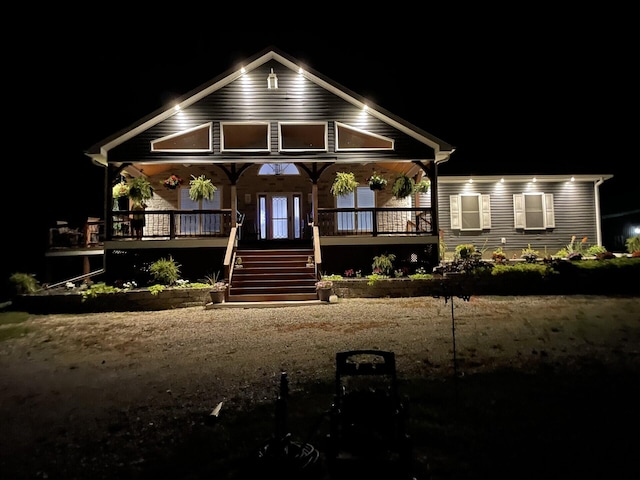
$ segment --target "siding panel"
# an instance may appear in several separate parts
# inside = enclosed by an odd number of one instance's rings
[[[460,183],[438,183],[439,216],[440,226],[443,232],[447,252],[453,252],[455,246],[464,243],[474,243],[478,249],[485,250],[485,258],[490,258],[491,252],[501,246],[512,257],[514,253],[519,258],[521,251],[529,245],[543,255],[553,255],[568,244],[574,234],[577,240],[587,237],[586,246],[597,244],[597,230],[594,186],[592,182],[558,182],[518,183],[512,182],[498,183],[468,182],[461,180]],[[490,195],[491,217],[491,228],[478,232],[463,232],[451,228],[450,217],[450,195],[456,195],[465,191]],[[515,227],[513,195],[526,192],[542,192],[553,195],[555,219],[555,227],[542,231],[527,231]],[[505,244],[500,243],[502,238],[506,240]]]
[[[221,160],[219,130],[219,121],[271,121],[271,153],[260,157],[279,158],[292,155],[278,153],[277,121],[328,121],[328,152],[304,154],[308,157],[330,156],[348,161],[356,161],[373,158],[382,159],[432,159],[434,154],[432,149],[359,109],[330,92],[272,60],[256,69],[117,147],[109,153],[109,162],[116,162],[125,160],[181,162]],[[214,122],[214,152],[202,154],[184,153],[150,152],[150,141],[210,122]],[[395,151],[381,152],[335,152],[335,139],[334,124],[335,120],[395,140]],[[279,89],[270,91],[266,87],[266,79],[272,67],[278,76]],[[255,156],[231,155],[232,159],[244,159],[254,160]]]

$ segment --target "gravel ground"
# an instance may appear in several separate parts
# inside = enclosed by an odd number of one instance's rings
[[[128,473],[120,478],[143,478],[144,463],[171,429],[193,426],[222,401],[224,411],[239,411],[273,401],[281,371],[287,371],[292,395],[311,382],[331,382],[335,372],[335,352],[358,349],[388,350],[396,353],[398,375],[402,378],[450,378],[453,373],[454,336],[457,374],[468,376],[503,368],[536,371],[542,364],[570,368],[585,360],[627,366],[640,373],[640,297],[623,298],[587,296],[484,297],[468,300],[424,297],[375,299],[342,299],[337,303],[308,306],[208,310],[198,307],[152,312],[101,313],[77,315],[33,315],[24,325],[29,331],[25,335],[0,343],[0,464],[3,478],[110,478],[116,466]]]

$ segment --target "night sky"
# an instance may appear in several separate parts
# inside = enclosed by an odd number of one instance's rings
[[[270,17],[267,26],[257,27],[235,20],[230,27],[217,8],[213,17],[198,9],[185,12],[173,10],[157,17],[120,11],[91,16],[86,14],[49,22],[48,13],[60,17],[61,11],[41,12],[41,20],[23,24],[21,38],[30,40],[19,49],[12,47],[5,57],[5,89],[12,114],[4,116],[14,134],[5,140],[13,145],[4,161],[11,179],[9,212],[9,247],[13,253],[4,263],[2,272],[35,271],[40,267],[48,229],[58,218],[80,223],[89,216],[103,217],[102,171],[82,153],[90,146],[268,47],[273,45],[333,80],[456,147],[453,157],[439,168],[439,174],[580,173],[616,175],[601,187],[603,214],[639,209],[636,181],[628,170],[638,161],[630,143],[636,138],[638,73],[633,30],[624,27],[630,12],[584,12],[561,15],[533,11],[507,18],[487,11],[430,15],[404,13],[397,17],[381,10],[373,19],[345,16],[339,21],[327,16],[319,27],[305,20],[303,25]],[[284,5],[270,12],[272,17],[284,17]],[[18,223],[24,235],[12,227]]]

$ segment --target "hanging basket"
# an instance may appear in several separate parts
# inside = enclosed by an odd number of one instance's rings
[[[355,175],[351,172],[337,172],[333,183],[331,189],[331,193],[335,196],[342,196],[353,192],[357,187],[358,183],[355,179]]]
[[[392,190],[393,195],[397,198],[401,199],[406,197],[413,193],[415,185],[415,183],[413,179],[405,175],[400,175],[402,176],[397,177],[393,185]]]

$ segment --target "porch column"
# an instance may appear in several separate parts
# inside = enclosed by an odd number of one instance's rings
[[[231,227],[233,228],[237,226],[237,187],[235,182],[231,182]]]
[[[314,180],[312,184],[312,211],[313,223],[314,225],[318,225],[318,189],[317,180]]]

